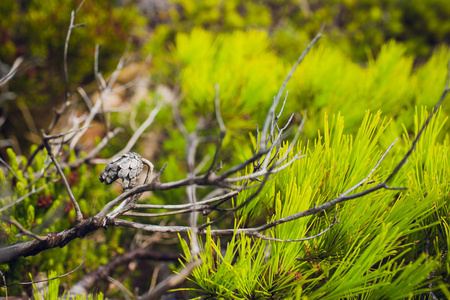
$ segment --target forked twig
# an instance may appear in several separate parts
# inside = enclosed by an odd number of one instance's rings
[[[58,173],[63,181],[66,190],[75,210],[76,216],[76,222],[78,223],[82,221],[83,220],[83,216],[80,208],[75,198],[68,182],[61,167],[55,157],[49,144],[49,139],[47,135],[42,130],[44,148],[45,147],[47,151],[47,152],[56,168]]]

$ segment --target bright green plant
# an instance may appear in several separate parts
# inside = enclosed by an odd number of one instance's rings
[[[355,63],[337,47],[325,43],[312,50],[307,60],[302,63],[287,87],[289,91],[288,111],[300,111],[307,108],[308,121],[305,125],[305,133],[307,138],[315,138],[318,129],[323,129],[323,116],[340,113],[344,116],[347,125],[345,130],[355,132],[362,120],[367,110],[374,111],[381,109],[386,116],[396,118],[399,122],[389,128],[400,136],[403,123],[411,130],[413,123],[410,114],[414,112],[414,105],[433,105],[433,99],[437,99],[444,83],[448,47],[438,48],[428,62],[423,65],[413,69],[414,57],[405,54],[406,49],[402,44],[391,42],[382,46],[376,58],[370,58],[368,65],[364,67]],[[221,102],[224,109],[224,119],[228,122],[231,138],[235,129],[241,134],[243,129],[252,130],[255,123],[261,123],[274,94],[287,71],[282,61],[270,47],[270,40],[263,31],[236,32],[215,36],[209,32],[196,28],[190,35],[181,33],[177,35],[172,57],[180,67],[179,80],[184,97],[183,114],[190,115],[204,116],[213,109],[214,84],[219,83]],[[187,122],[194,128],[196,119],[188,118]],[[445,106],[444,111],[447,116],[449,111]]]
[[[429,230],[433,230],[436,242],[442,240],[445,246],[449,238],[448,231],[437,231],[448,218],[447,209],[449,186],[447,137],[443,144],[436,141],[445,121],[438,115],[430,124],[409,163],[390,185],[395,186],[408,186],[408,190],[400,193],[386,190],[344,203],[322,214],[311,216],[280,225],[265,234],[271,237],[281,239],[297,239],[318,234],[330,225],[336,212],[339,222],[324,234],[304,242],[284,242],[266,241],[237,234],[225,242],[208,234],[202,242],[202,265],[193,271],[192,279],[200,289],[194,289],[213,297],[232,299],[259,299],[282,298],[335,299],[359,297],[400,299],[428,292],[428,284],[448,277],[448,271],[440,267],[448,265],[449,260],[424,237]],[[380,139],[394,139],[387,129],[393,121],[388,122],[378,113],[373,115],[367,112],[356,135],[344,134],[344,117],[338,116],[324,120],[324,132],[315,141],[302,149],[306,156],[296,164],[267,183],[262,194],[237,214],[235,229],[253,226],[285,217],[329,201],[364,178],[376,164],[383,151],[378,144]],[[376,182],[383,181],[411,144],[410,138],[406,135],[403,141],[397,143],[370,179]],[[416,127],[424,122],[426,111],[422,110],[415,118]],[[188,244],[182,239],[186,260],[191,260]],[[237,203],[248,195],[241,193],[237,198]],[[428,249],[425,256],[422,249]],[[424,181],[423,175],[431,182]]]
[[[450,25],[446,21],[450,15],[450,11],[445,0],[422,1],[418,0],[389,0],[377,1],[373,0],[353,1],[334,0],[330,1],[321,0],[283,1],[275,0],[253,1],[239,1],[235,0],[225,1],[199,1],[171,0],[173,5],[169,11],[172,22],[168,25],[163,25],[166,38],[171,39],[169,32],[189,32],[195,27],[202,27],[217,33],[250,28],[257,28],[266,30],[271,32],[273,37],[272,41],[278,51],[292,60],[296,58],[298,52],[296,48],[298,44],[306,45],[310,39],[325,22],[329,39],[332,45],[341,47],[353,59],[360,61],[366,61],[368,52],[373,51],[377,52],[383,44],[392,39],[396,40],[405,44],[408,54],[413,54],[422,58],[428,57],[436,44],[444,43],[450,37]]]

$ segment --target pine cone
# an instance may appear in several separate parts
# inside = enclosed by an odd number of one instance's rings
[[[115,181],[119,178],[122,180],[122,185],[123,191],[137,186],[139,176],[143,169],[143,164],[141,156],[138,154],[133,152],[129,152],[115,159],[106,165],[105,169],[101,172],[99,178],[100,182],[104,183],[108,185]]]

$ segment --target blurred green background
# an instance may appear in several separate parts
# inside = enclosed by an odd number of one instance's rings
[[[439,47],[450,40],[450,7],[446,0],[389,0],[377,1],[365,0],[355,1],[347,0],[245,1],[141,0],[123,1],[85,1],[74,22],[85,23],[85,27],[76,28],[71,37],[68,54],[69,90],[74,91],[80,84],[90,92],[95,91],[93,68],[95,45],[100,44],[99,69],[105,74],[111,72],[126,49],[131,48],[133,60],[142,62],[144,56],[151,52],[153,56],[151,72],[154,84],[163,84],[173,87],[178,85],[196,109],[213,91],[214,82],[221,80],[223,95],[240,103],[234,107],[248,116],[254,104],[247,100],[250,95],[262,102],[270,100],[286,70],[324,23],[326,38],[321,41],[323,53],[318,56],[318,61],[330,69],[323,71],[327,77],[318,76],[321,66],[316,66],[313,76],[338,86],[340,60],[346,60],[366,73],[374,65],[386,63],[386,68],[397,68],[407,77],[415,66],[422,66]],[[0,60],[3,67],[0,71],[4,73],[17,57],[22,56],[27,60],[18,76],[7,87],[17,95],[14,101],[2,101],[2,110],[8,112],[7,121],[0,130],[5,138],[17,138],[15,150],[23,145],[26,153],[30,141],[36,142],[37,137],[26,133],[32,131],[21,116],[25,107],[35,116],[36,128],[45,127],[50,121],[49,109],[60,105],[65,99],[63,64],[63,50],[71,12],[81,2],[76,0],[53,1],[36,1],[5,0],[0,3]],[[302,89],[289,87],[301,98],[300,109],[308,108],[311,100],[314,108],[335,102],[332,112],[341,104],[325,94],[322,99],[311,99],[312,82]],[[355,77],[367,82],[355,82],[354,87],[372,85],[365,78]],[[378,62],[379,56],[389,56],[392,62]],[[383,110],[400,109],[400,104],[385,106]],[[349,87],[339,86],[354,96]],[[408,95],[402,95],[402,101],[409,102]],[[399,83],[406,93],[411,90]],[[390,80],[382,75],[379,80]],[[391,66],[402,61],[404,65]],[[394,57],[388,51],[396,52]],[[342,91],[335,92],[342,97]],[[322,56],[329,60],[324,63]],[[206,87],[199,91],[198,86]],[[397,87],[391,87],[398,93]]]

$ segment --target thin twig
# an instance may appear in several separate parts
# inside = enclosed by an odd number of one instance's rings
[[[384,159],[388,152],[392,149],[396,142],[397,142],[398,138],[394,140],[394,141],[387,149],[383,154],[374,167],[365,178],[355,185],[340,195],[341,196],[345,196],[352,192],[356,189],[363,185],[367,182],[370,177],[375,171],[379,166]]]
[[[319,32],[309,44],[298,58],[296,62],[286,77],[279,90],[275,98],[267,116],[261,133],[260,148],[262,150],[266,142],[269,127],[269,123],[275,113],[276,108],[287,84],[290,80],[295,71],[298,66],[304,59],[312,47],[317,43],[319,39],[323,36],[321,32],[322,28]]]
[[[88,129],[94,126],[95,125],[88,125],[90,126],[86,126],[79,128],[75,129],[62,133],[51,135],[45,135],[46,140],[58,139],[59,138],[66,136],[75,132],[81,131],[87,129]]]
[[[70,97],[69,88],[69,77],[68,70],[67,57],[69,42],[72,30],[77,27],[81,27],[86,25],[84,24],[80,24],[74,25],[75,16],[85,1],[83,0],[78,7],[76,11],[72,11],[71,14],[71,18],[69,27],[66,38],[64,49],[64,57],[63,61],[65,78],[66,91],[65,96],[66,94],[66,99],[67,101]]]
[[[149,114],[147,118],[142,124],[133,134],[124,148],[120,151],[118,152],[122,153],[126,153],[130,151],[140,137],[145,131],[153,122],[157,114],[158,114],[162,107],[162,102],[158,102],[156,106]]]
[[[313,208],[279,219],[261,226],[257,228],[258,232],[271,228],[280,224],[288,222],[311,215],[319,213],[339,203],[350,200],[358,198],[374,192],[385,187],[385,183],[381,183],[369,189],[352,195],[348,195],[348,193],[363,185],[374,171],[376,170],[385,157],[388,152],[392,149],[394,142],[385,152],[377,162],[374,168],[372,168],[367,177],[353,186],[336,198],[328,202]]]
[[[87,106],[89,111],[91,111],[93,107],[92,101],[91,101],[89,97],[85,91],[82,87],[78,87],[77,90],[80,95],[81,95]]]
[[[48,282],[53,280],[62,278],[67,276],[77,271],[82,265],[84,261],[84,256],[82,256],[80,264],[73,270],[72,270],[69,272],[62,275],[61,275],[47,279],[40,280],[36,281],[27,282],[11,283],[10,283],[5,286],[18,285],[30,285],[39,283]],[[5,285],[1,286],[0,287],[4,287]]]
[[[40,241],[44,241],[47,240],[47,237],[40,236],[26,229],[17,221],[8,217],[0,216],[0,220],[1,220],[9,224],[13,225],[19,229],[23,234],[33,238]]]
[[[434,107],[433,110],[421,128],[417,135],[413,141],[411,146],[409,150],[404,157],[399,163],[394,170],[388,177],[385,181],[386,185],[393,178],[407,161],[407,160],[414,150],[422,134],[434,115],[435,115],[445,98],[447,94],[450,90],[450,57],[448,65],[446,81],[445,85],[444,90],[439,100]]]
[[[143,204],[139,204],[134,207],[135,210],[140,209],[183,209],[192,208],[192,204],[190,202],[189,204],[169,205],[161,205]],[[239,194],[240,190],[236,190],[228,193],[224,195],[215,197],[213,198],[200,201],[197,202],[197,205],[203,205],[219,201],[226,199],[229,199]]]
[[[0,157],[0,163],[2,163],[13,175],[17,180],[20,180],[18,176],[6,162]]]
[[[43,138],[43,142],[46,149],[61,178],[63,181],[66,190],[75,210],[76,216],[76,222],[78,223],[82,221],[83,220],[83,216],[80,208],[75,198],[68,182],[65,176],[63,171],[60,166],[53,154],[46,135],[42,130]]]
[[[126,300],[131,300],[133,296],[133,294],[121,283],[117,280],[110,276],[108,276],[107,279],[109,281],[116,286],[117,286],[122,293]]]
[[[18,70],[20,65],[24,60],[22,57],[17,57],[19,58],[16,58],[8,73],[0,79],[0,87],[4,85],[12,79],[16,74]]]
[[[0,212],[4,211],[26,199],[32,195],[37,193],[44,189],[48,186],[49,183],[46,183],[46,184],[34,190],[34,189],[30,192],[23,196],[0,208]],[[55,181],[54,181],[52,182],[57,182]]]
[[[263,180],[256,191],[253,194],[240,204],[235,207],[231,209],[221,216],[216,219],[203,224],[199,227],[199,231],[200,231],[213,224],[217,223],[233,213],[239,210],[245,206],[251,201],[259,195],[268,179],[270,174],[270,169],[267,174],[265,176]]]
[[[215,87],[215,113],[218,124],[220,129],[219,142],[216,148],[216,150],[214,155],[213,160],[207,172],[206,171],[206,176],[210,176],[209,175],[212,171],[216,162],[222,146],[222,144],[226,134],[226,128],[223,120],[221,114],[220,107],[219,86],[216,82]]]
[[[264,240],[280,242],[300,242],[309,240],[314,239],[324,234],[330,230],[335,224],[339,222],[336,216],[337,210],[336,211],[333,222],[324,230],[314,235],[299,239],[280,239],[269,237],[258,232],[253,233],[251,232],[246,232],[247,235],[251,235],[255,237],[257,237]],[[217,230],[214,234],[218,234]]]

